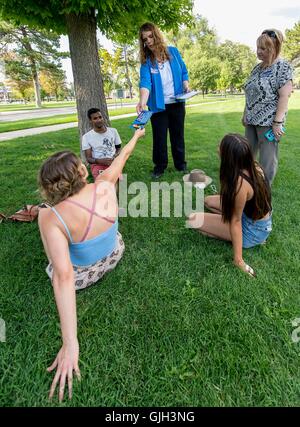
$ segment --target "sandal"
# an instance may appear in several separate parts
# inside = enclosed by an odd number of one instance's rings
[[[32,222],[37,218],[39,209],[38,205],[26,205],[23,207],[24,208],[19,210],[14,214],[8,217],[7,219],[14,221],[27,222]]]

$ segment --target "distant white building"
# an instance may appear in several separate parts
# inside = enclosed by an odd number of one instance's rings
[[[8,102],[10,98],[11,88],[5,84],[5,75],[4,62],[0,61],[0,102]]]

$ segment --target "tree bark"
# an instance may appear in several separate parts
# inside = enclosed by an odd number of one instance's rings
[[[82,150],[82,136],[91,129],[87,113],[88,109],[95,107],[100,109],[106,121],[106,124],[109,125],[109,119],[106,101],[104,93],[103,82],[101,73],[96,34],[97,25],[94,11],[93,14],[73,14],[66,15],[66,21],[68,33],[70,52],[74,81],[74,86],[78,118],[78,123],[80,138],[80,144],[81,158],[85,161],[85,156]]]
[[[41,99],[40,87],[37,70],[36,71],[36,66],[33,66],[32,72],[33,74],[33,80],[35,96],[36,107],[39,108],[43,107],[42,106]]]

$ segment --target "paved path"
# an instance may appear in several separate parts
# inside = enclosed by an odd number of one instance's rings
[[[39,127],[8,132],[0,133],[0,142],[11,139],[33,135],[50,132],[76,127],[78,126],[78,122],[72,122],[70,123],[60,124],[48,126]],[[136,116],[136,113],[130,113],[111,117],[110,121],[123,118]]]
[[[76,122],[54,125],[40,127],[15,131],[0,133],[0,142],[16,138],[44,133],[66,129],[75,127],[79,124]],[[189,108],[217,103],[234,101],[237,99],[229,99],[225,100],[221,100],[204,103],[201,103],[188,105],[185,107]],[[136,113],[130,113],[111,117],[110,119],[111,121],[128,117],[132,117],[136,116]],[[239,99],[241,98],[236,98]]]
[[[13,121],[40,118],[49,117],[53,116],[60,115],[76,114],[77,112],[75,105],[74,107],[64,107],[41,109],[27,110],[23,110],[4,112],[0,112],[0,122],[9,122]],[[122,107],[120,104],[109,104],[107,109],[120,109],[124,107],[131,106],[135,106],[135,104],[126,103],[122,103]]]

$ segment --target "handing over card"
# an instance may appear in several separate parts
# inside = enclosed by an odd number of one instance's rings
[[[147,123],[152,115],[153,113],[149,111],[143,110],[134,121],[131,125],[130,127],[135,129],[140,128],[144,128]]]

